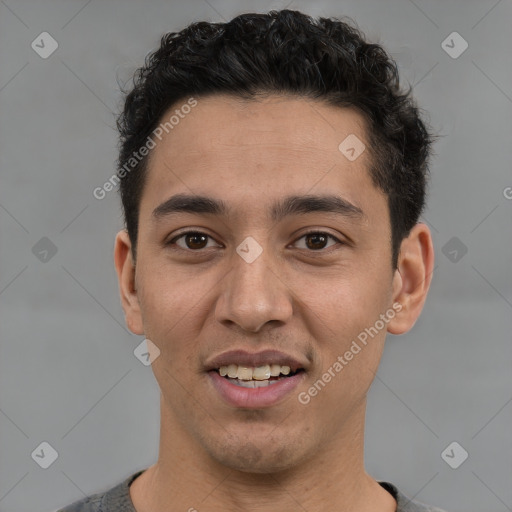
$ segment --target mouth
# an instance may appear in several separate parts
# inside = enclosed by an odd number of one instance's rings
[[[222,354],[205,366],[214,389],[226,403],[234,407],[251,409],[269,407],[281,401],[288,395],[304,380],[307,368],[306,364],[286,354],[271,349],[254,354],[243,351],[233,351]]]
[[[273,385],[283,380],[294,376],[301,372],[305,372],[303,368],[299,368],[293,371],[291,370],[290,366],[273,363],[255,367],[251,367],[235,364],[224,365],[215,370],[211,370],[217,372],[219,376],[225,378],[232,384],[246,388],[261,388]]]

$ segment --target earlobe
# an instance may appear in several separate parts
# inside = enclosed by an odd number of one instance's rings
[[[125,315],[125,320],[128,328],[135,334],[141,335],[144,334],[141,311],[135,283],[135,267],[132,256],[131,243],[128,234],[126,230],[122,230],[117,235],[115,240],[114,255],[114,259],[119,285],[121,302]]]
[[[393,279],[393,303],[400,303],[401,309],[388,324],[387,331],[393,334],[403,334],[412,328],[420,314],[426,299],[432,277],[434,258],[434,253],[431,235],[427,225],[419,223],[412,228],[410,233],[402,242],[396,270]]]

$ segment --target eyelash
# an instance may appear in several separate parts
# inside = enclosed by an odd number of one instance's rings
[[[293,242],[295,243],[309,235],[324,235],[341,245],[346,245],[345,243],[333,235],[327,232],[315,230],[304,233]],[[186,236],[191,234],[198,235],[203,235],[213,240],[213,237],[203,232],[199,231],[187,231],[171,239],[169,242],[165,243],[166,246],[174,246],[176,241]],[[185,249],[178,246],[177,250],[181,250],[189,252],[193,252],[197,253],[202,252],[204,248],[195,250],[187,248]],[[329,246],[324,248],[316,250],[310,249],[305,249],[312,253],[319,253],[324,252],[332,246]]]

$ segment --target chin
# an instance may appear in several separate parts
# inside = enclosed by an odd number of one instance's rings
[[[305,459],[305,454],[297,448],[304,448],[300,442],[294,443],[290,437],[283,439],[266,437],[259,442],[255,440],[235,439],[231,436],[223,440],[220,440],[212,446],[205,447],[210,456],[218,463],[228,468],[245,473],[263,474],[276,473],[290,469],[301,463]]]
[[[289,460],[276,460],[274,457],[262,456],[261,452],[258,454],[252,451],[245,451],[235,456],[231,456],[224,454],[217,458],[217,462],[230,469],[244,473],[253,474],[270,474],[285,471],[295,467],[298,461],[287,459]],[[253,458],[255,455],[259,455],[258,459]]]

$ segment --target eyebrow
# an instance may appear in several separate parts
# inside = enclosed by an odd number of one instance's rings
[[[270,218],[274,221],[279,221],[288,216],[318,212],[332,213],[360,220],[366,216],[362,209],[343,198],[335,195],[305,195],[301,196],[293,195],[278,201],[270,207]],[[166,200],[153,210],[152,216],[157,220],[181,212],[197,214],[208,214],[220,216],[227,216],[231,210],[224,201],[204,196],[195,195],[177,194]]]

